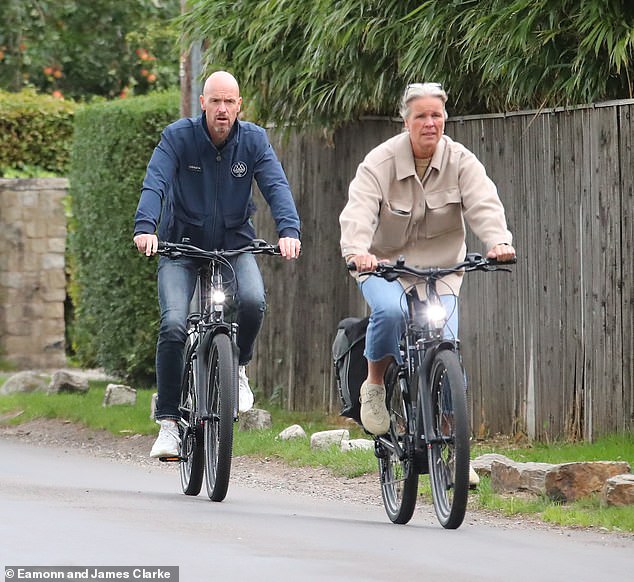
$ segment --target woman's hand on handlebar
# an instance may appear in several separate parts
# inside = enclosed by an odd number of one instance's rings
[[[295,238],[289,237],[279,238],[278,245],[281,256],[289,260],[296,259],[300,256],[301,244],[300,240]]]
[[[380,262],[375,255],[371,254],[361,254],[357,255],[352,255],[347,258],[347,263],[354,264],[357,272],[366,272],[375,271],[378,264]]]
[[[496,260],[499,262],[505,262],[510,261],[515,258],[516,254],[515,250],[513,246],[509,244],[497,244],[490,249],[487,254],[487,258]]]
[[[158,237],[154,234],[138,234],[133,239],[136,246],[139,252],[144,254],[149,257],[157,253],[158,247]]]

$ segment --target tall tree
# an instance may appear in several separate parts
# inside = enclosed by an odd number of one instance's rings
[[[3,6],[0,24],[0,88],[17,91],[26,86],[32,86],[43,92],[52,92],[76,98],[95,95],[107,97],[114,97],[130,89],[143,93],[154,87],[174,86],[178,81],[177,29],[167,25],[179,12],[179,0],[92,0],[88,2],[77,0],[2,0]]]

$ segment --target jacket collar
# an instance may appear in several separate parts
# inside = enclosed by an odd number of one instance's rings
[[[409,133],[406,131],[395,137],[394,151],[396,174],[397,179],[400,180],[416,175],[414,156],[409,137]],[[440,169],[448,138],[444,134],[438,143],[435,151],[430,161],[430,167],[440,171]]]
[[[239,141],[240,130],[240,126],[241,122],[237,119],[236,119],[228,137],[222,145],[216,146],[211,139],[207,125],[205,112],[203,111],[199,119],[199,123],[206,137],[209,141],[209,143],[218,149],[222,149],[234,141],[237,144]]]

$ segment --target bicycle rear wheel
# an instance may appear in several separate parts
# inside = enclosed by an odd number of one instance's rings
[[[462,367],[456,353],[450,350],[440,350],[434,358],[431,369],[430,382],[433,426],[427,440],[431,444],[428,448],[430,479],[434,506],[437,517],[442,526],[448,529],[456,529],[462,524],[465,515],[468,496],[470,451],[466,391]]]
[[[187,495],[199,495],[202,486],[204,467],[203,430],[199,418],[199,413],[196,390],[190,356],[191,344],[188,339],[185,350],[185,369],[181,389],[180,411],[182,419],[178,426],[181,434],[180,453],[181,460],[179,464],[179,468],[182,490]]]
[[[213,337],[209,357],[208,404],[209,418],[204,424],[205,462],[205,479],[208,496],[213,501],[221,501],[225,498],[228,488],[232,460],[234,396],[237,392],[238,373],[237,356],[230,338],[227,334],[220,333]]]
[[[391,442],[389,446],[376,441],[376,454],[378,458],[382,497],[386,513],[392,522],[398,524],[407,524],[412,516],[416,505],[418,489],[418,474],[414,460],[414,449],[412,413],[412,406],[406,391],[406,386],[400,385],[406,380],[399,377],[397,364],[392,364],[386,373],[385,380],[388,410],[390,415],[390,429],[385,438]]]

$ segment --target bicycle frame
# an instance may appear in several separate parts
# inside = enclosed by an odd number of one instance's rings
[[[224,316],[225,303],[224,298],[225,292],[221,270],[221,262],[212,259],[208,265],[203,265],[198,269],[196,286],[190,305],[190,313],[188,317],[188,333],[195,334],[192,348],[195,353],[192,359],[194,370],[196,386],[201,414],[201,420],[208,420],[210,416],[208,401],[207,382],[208,365],[207,358],[213,336],[218,333],[226,333],[235,345],[237,334],[237,324],[225,321]],[[233,416],[237,419],[237,403],[234,407]]]
[[[188,244],[161,242],[159,246],[159,253],[172,257],[186,256],[203,260],[203,264],[198,268],[196,286],[190,304],[187,322],[187,333],[193,335],[191,352],[184,355],[193,361],[194,374],[199,406],[201,413],[199,420],[209,420],[210,414],[207,399],[207,355],[214,336],[219,333],[226,333],[231,340],[232,345],[236,345],[238,327],[236,323],[225,320],[225,308],[226,290],[224,286],[222,271],[223,266],[228,265],[227,258],[247,252],[255,254],[279,254],[279,249],[263,240],[254,238],[250,246],[241,249],[218,251],[207,251]],[[233,416],[235,420],[238,416],[237,394],[235,394]]]
[[[233,424],[238,419],[239,377],[237,337],[238,323],[225,318],[226,298],[233,286],[233,280],[222,280],[227,269],[235,275],[234,267],[229,259],[243,253],[262,254],[280,254],[279,248],[257,239],[248,246],[240,249],[207,251],[188,244],[160,242],[158,252],[170,258],[186,257],[196,260],[196,282],[188,310],[183,379],[181,385],[181,442],[179,458],[180,466],[181,484],[185,495],[198,495],[204,478],[209,498],[213,501],[221,501],[225,498],[229,483],[233,442]]]
[[[375,270],[360,275],[378,276],[392,282],[403,276],[413,277],[415,284],[408,284],[404,291],[407,301],[406,324],[400,347],[403,362],[399,365],[391,364],[384,378],[390,423],[388,434],[375,436],[375,453],[378,458],[383,502],[392,523],[405,524],[411,519],[416,503],[419,474],[429,473],[435,512],[442,526],[451,529],[459,527],[463,521],[467,505],[469,462],[469,425],[465,376],[459,352],[458,338],[446,337],[444,331],[448,318],[437,290],[437,282],[445,276],[456,271],[491,270],[509,270],[499,264],[474,253],[454,267],[421,269],[407,266],[402,259],[393,264],[379,263]],[[421,282],[425,283],[426,299],[421,302],[416,291]]]
[[[413,419],[406,419],[412,435],[416,435],[415,453],[426,454],[425,447],[438,439],[428,437],[425,427],[433,427],[431,404],[429,397],[430,392],[429,379],[430,367],[437,352],[442,349],[459,350],[459,341],[455,339],[448,339],[443,337],[443,327],[433,325],[430,321],[425,319],[421,322],[419,307],[424,306],[426,302],[419,301],[409,292],[407,298],[408,311],[407,318],[407,327],[403,337],[404,343],[402,350],[403,364],[398,368],[399,386],[401,381],[405,382],[410,400],[417,405],[412,409]],[[383,445],[396,451],[399,458],[404,458],[406,453],[395,440],[379,436],[377,438]],[[435,280],[431,279],[428,283],[428,297],[432,298],[431,302],[440,302],[435,285]]]

